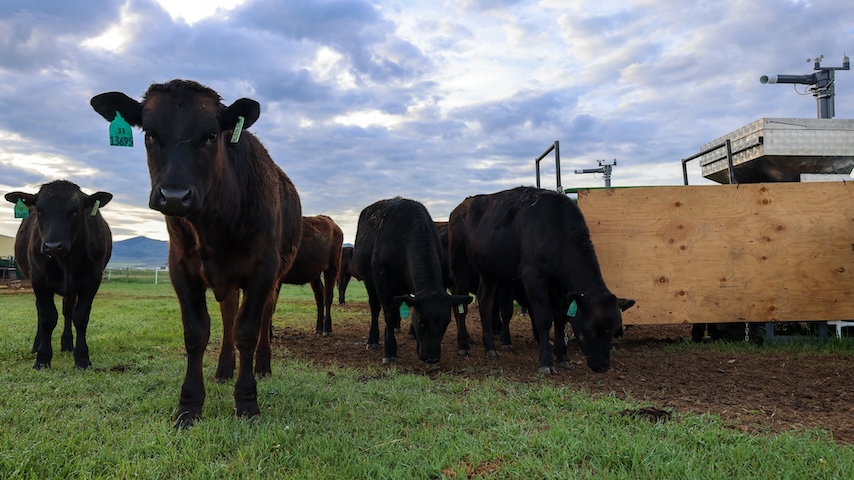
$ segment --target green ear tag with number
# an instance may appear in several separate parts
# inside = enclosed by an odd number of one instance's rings
[[[23,199],[18,199],[14,207],[14,218],[19,218],[24,219],[29,218],[29,210],[22,200]]]
[[[114,146],[133,147],[133,138],[131,126],[123,118],[119,112],[116,112],[116,115],[114,119],[110,124],[109,130],[110,134],[110,145]]]
[[[402,302],[400,306],[400,317],[401,319],[405,319],[409,317],[409,313],[410,313],[408,304],[404,302]]]
[[[460,303],[457,307],[457,311],[460,315],[461,314],[465,313],[465,305],[461,304]]]
[[[567,316],[572,317],[574,318],[577,314],[578,306],[575,300],[573,300],[570,304],[567,312]]]
[[[100,205],[100,200],[96,200],[91,210],[90,216],[96,216],[97,213]]]
[[[245,118],[242,116],[238,116],[238,120],[233,131],[230,141],[232,143],[238,143],[243,127]]]

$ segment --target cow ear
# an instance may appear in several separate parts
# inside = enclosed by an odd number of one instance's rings
[[[11,203],[17,204],[18,200],[22,200],[26,206],[34,206],[36,202],[37,195],[30,194],[16,191],[5,194],[5,199]]]
[[[466,295],[450,295],[451,302],[452,306],[465,305],[469,305],[473,301],[473,297]]]
[[[621,311],[625,311],[630,308],[636,304],[635,300],[631,299],[627,299],[619,298],[617,300]]]
[[[226,108],[222,120],[221,130],[225,131],[234,129],[238,121],[238,117],[244,117],[243,129],[249,128],[260,117],[260,105],[257,101],[247,98],[242,98],[237,100],[231,105]]]
[[[407,294],[405,295],[401,295],[393,297],[393,300],[396,307],[399,308],[402,303],[406,302],[408,305],[413,306],[416,304],[417,300],[415,294]]]
[[[101,208],[108,204],[112,200],[113,194],[106,192],[100,191],[88,196],[87,197],[83,207],[87,209],[93,207],[96,201],[99,201],[99,208]]]
[[[107,92],[92,97],[90,103],[94,110],[109,122],[113,121],[117,112],[132,126],[141,126],[142,120],[142,104],[135,100],[120,92]]]

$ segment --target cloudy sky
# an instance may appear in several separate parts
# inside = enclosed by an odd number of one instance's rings
[[[843,53],[854,54],[854,3],[850,0],[745,0],[687,2],[683,0],[458,0],[192,0],[3,0],[0,13],[0,195],[13,190],[33,191],[51,179],[70,179],[89,193],[103,189],[115,195],[103,212],[117,241],[140,235],[167,240],[162,215],[147,208],[150,184],[139,130],[134,148],[109,147],[107,123],[88,106],[93,94],[117,90],[139,99],[149,85],[177,78],[193,79],[214,88],[227,104],[246,96],[260,101],[263,114],[251,128],[298,187],[305,215],[324,213],[334,218],[345,231],[345,241],[353,242],[359,211],[376,200],[399,195],[422,201],[436,219],[444,219],[465,196],[535,183],[533,159],[556,140],[560,141],[563,187],[602,186],[601,177],[573,174],[574,169],[595,167],[598,160],[616,160],[613,185],[681,185],[681,159],[698,152],[703,144],[763,117],[816,118],[816,101],[799,85],[761,85],[758,79],[763,73],[810,74],[813,66],[805,60],[824,54],[823,66],[841,66]],[[854,72],[837,72],[836,118],[854,118]],[[11,203],[0,217],[0,234],[14,236],[19,220],[14,219]],[[555,185],[553,159],[543,165],[543,187]],[[690,182],[705,183],[695,162]]]

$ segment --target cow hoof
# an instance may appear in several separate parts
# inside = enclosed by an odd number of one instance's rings
[[[176,430],[185,430],[192,426],[195,422],[199,420],[201,416],[200,412],[196,412],[184,411],[185,412],[176,413],[174,417],[175,423],[173,428]]]
[[[396,357],[384,357],[382,361],[384,365],[392,365],[396,363]]]
[[[46,369],[50,368],[50,363],[44,363],[36,361],[33,367],[33,368],[37,370]]]
[[[379,344],[372,344],[368,343],[366,347],[367,350],[375,350],[379,348]]]
[[[224,377],[216,376],[213,381],[217,384],[224,384],[230,381],[232,377],[230,376]]]
[[[495,350],[487,350],[486,353],[487,357],[498,357],[499,355],[497,351]]]
[[[537,372],[544,375],[548,375],[556,373],[553,369],[552,367],[545,366],[541,366]]]
[[[323,337],[330,337],[332,334],[332,332],[330,331],[324,331],[322,334]]]
[[[558,365],[562,368],[566,370],[572,370],[575,368],[570,361],[560,361]]]
[[[76,368],[81,369],[86,369],[92,366],[92,365],[91,361],[87,360],[84,361],[76,362],[75,363]]]
[[[468,356],[469,354],[469,350],[467,349],[460,349],[459,348],[458,353],[460,356]]]
[[[504,344],[506,345],[502,345],[501,348],[503,351],[508,352],[513,351],[513,346],[509,344]]]
[[[323,336],[323,334],[322,330],[316,330],[315,333],[316,336]]]

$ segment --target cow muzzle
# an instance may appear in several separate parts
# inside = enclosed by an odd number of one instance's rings
[[[177,188],[155,187],[152,191],[149,204],[150,208],[161,212],[165,215],[170,216],[184,217],[194,212],[198,207],[198,196],[193,188]]]
[[[68,253],[69,251],[68,243],[60,241],[61,242],[43,242],[41,252],[49,256],[62,256]]]

